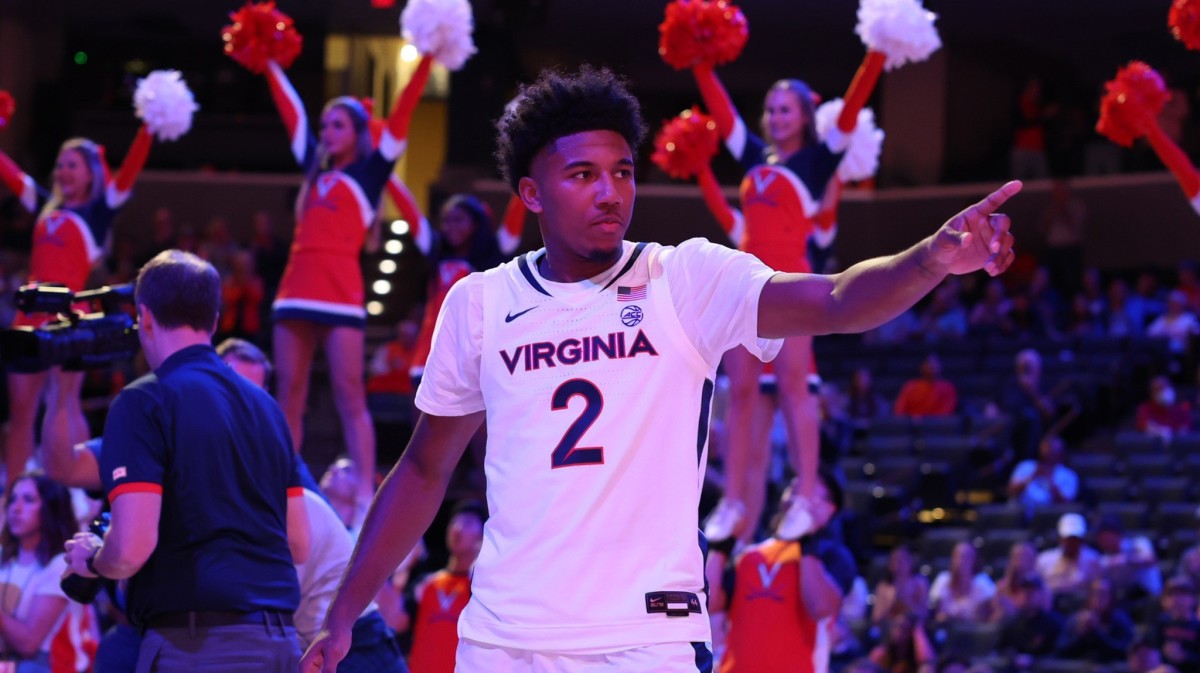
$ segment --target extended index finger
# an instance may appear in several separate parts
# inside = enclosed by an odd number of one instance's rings
[[[995,212],[1010,198],[1022,190],[1023,184],[1021,181],[1015,180],[1004,184],[998,189],[992,192],[979,202],[975,204],[968,209],[968,214],[985,217]]]

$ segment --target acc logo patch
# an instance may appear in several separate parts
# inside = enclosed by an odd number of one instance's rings
[[[623,308],[620,313],[620,317],[623,324],[628,327],[632,327],[641,323],[644,317],[644,313],[640,307],[636,305],[631,305]]]

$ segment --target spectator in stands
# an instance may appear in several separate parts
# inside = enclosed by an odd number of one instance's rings
[[[936,622],[943,625],[954,622],[981,622],[986,620],[995,594],[995,585],[989,576],[977,569],[975,547],[968,541],[960,541],[953,549],[950,568],[939,573],[935,579],[929,593],[929,606]]]
[[[1014,179],[1045,178],[1049,176],[1049,163],[1046,151],[1046,122],[1057,113],[1057,106],[1046,103],[1043,96],[1043,88],[1041,80],[1035,76],[1027,80],[1016,101],[1015,126],[1010,157],[1010,177]]]
[[[1187,297],[1181,290],[1173,290],[1168,294],[1165,313],[1153,321],[1146,330],[1146,336],[1167,339],[1171,353],[1180,356],[1188,354],[1189,349],[1189,342],[1192,336],[1200,333],[1200,326],[1194,314],[1187,310]]]
[[[1036,350],[1025,349],[1017,353],[1015,360],[1015,374],[1000,395],[1000,408],[1013,419],[1013,447],[1018,459],[1023,460],[1038,455],[1041,441],[1046,435],[1061,431],[1079,412],[1077,400],[1067,393],[1069,383],[1060,383],[1054,390],[1046,391],[1041,377],[1042,359]]]
[[[267,211],[261,210],[254,213],[249,249],[254,257],[255,267],[261,275],[266,288],[267,295],[273,299],[288,259],[288,248],[285,242],[275,234],[271,216]]]
[[[1087,297],[1081,293],[1077,293],[1073,299],[1071,309],[1064,331],[1068,336],[1090,338],[1102,336],[1107,332],[1102,315],[1097,315],[1093,313]]]
[[[446,544],[450,557],[446,568],[422,579],[413,593],[417,606],[413,627],[413,645],[408,661],[411,670],[423,673],[453,673],[455,669],[455,654],[458,644],[457,625],[459,615],[465,607],[470,596],[471,570],[483,544],[483,526],[486,519],[486,508],[478,501],[464,501],[455,506],[446,531]]]
[[[229,272],[223,275],[221,299],[222,303],[219,321],[218,340],[231,337],[244,339],[252,342],[257,341],[261,328],[261,321],[265,296],[265,289],[263,281],[254,268],[254,257],[246,250],[236,250],[227,257]]]
[[[997,648],[1000,653],[1011,658],[1017,670],[1028,670],[1034,657],[1050,655],[1055,649],[1062,626],[1062,617],[1050,609],[1046,588],[1041,578],[1035,573],[1018,579],[1014,598],[1016,613],[1002,622]]]
[[[172,211],[166,207],[160,207],[155,210],[152,221],[152,237],[147,246],[140,251],[134,261],[138,269],[160,252],[177,247],[177,238]]]
[[[1140,535],[1126,535],[1120,518],[1113,516],[1104,516],[1097,526],[1096,544],[1100,553],[1099,565],[1101,576],[1109,581],[1113,589],[1125,600],[1134,600],[1147,597],[1157,598],[1162,593],[1162,577],[1153,543],[1147,537]]]
[[[1154,644],[1154,638],[1147,634],[1135,637],[1127,655],[1126,664],[1130,673],[1179,673],[1178,669],[1163,663],[1162,655]]]
[[[1102,324],[1104,316],[1107,310],[1107,300],[1105,294],[1102,277],[1098,268],[1091,267],[1085,270],[1081,278],[1081,286],[1079,294],[1083,296],[1087,314],[1095,324]]]
[[[1039,219],[1039,227],[1045,238],[1045,253],[1047,266],[1055,285],[1064,292],[1073,293],[1076,289],[1084,267],[1084,227],[1086,208],[1082,199],[1072,192],[1069,180],[1060,177],[1053,181],[1049,203]]]
[[[1027,292],[1033,310],[1040,315],[1049,336],[1056,333],[1061,321],[1061,317],[1064,312],[1064,304],[1063,297],[1055,287],[1051,279],[1051,274],[1047,267],[1039,266],[1033,271]]]
[[[942,369],[940,360],[937,355],[931,353],[920,364],[920,376],[906,382],[901,389],[895,402],[894,415],[915,417],[932,416],[949,416],[955,412],[957,405],[957,391],[953,383],[942,377]]]
[[[52,665],[57,664],[56,670],[75,670],[73,661],[51,661],[52,641],[70,614],[83,609],[68,600],[60,587],[60,580],[67,568],[63,547],[77,529],[68,489],[38,472],[22,474],[15,479],[5,498],[6,519],[0,539],[0,635],[7,658],[16,660],[15,670],[32,673],[50,673]],[[67,652],[54,652],[58,654],[74,655],[69,647]]]
[[[928,305],[919,317],[919,330],[928,342],[955,341],[962,339],[967,334],[967,313],[961,302],[960,295],[960,282],[957,277],[948,277],[933,293]]]
[[[1182,673],[1196,673],[1200,668],[1200,623],[1196,615],[1196,587],[1187,577],[1174,577],[1167,583],[1161,599],[1162,612],[1148,630],[1148,634],[1164,660]]]
[[[343,456],[333,462],[322,476],[320,482],[320,489],[339,516],[356,542],[369,504],[357,497],[359,486],[358,470],[351,458]]]
[[[1001,623],[1017,613],[1017,605],[1015,597],[1020,588],[1020,581],[1025,577],[1036,574],[1037,550],[1030,542],[1015,542],[1010,549],[1004,573],[996,584],[996,590],[990,614],[990,621]]]
[[[1012,336],[1017,340],[1043,339],[1051,337],[1055,332],[1053,326],[1027,292],[1018,292],[1012,296],[1009,318],[1012,328]]]
[[[1084,607],[1069,617],[1060,634],[1055,653],[1058,657],[1087,660],[1099,663],[1115,663],[1124,658],[1134,636],[1134,624],[1129,615],[1123,610],[1116,606],[1111,583],[1104,579],[1094,579],[1090,585],[1087,601]]]
[[[1197,266],[1195,261],[1185,260],[1178,265],[1178,288],[1186,297],[1188,310],[1194,313],[1200,312],[1200,279],[1197,275]]]
[[[925,577],[915,572],[913,557],[908,547],[901,545],[894,548],[889,555],[887,570],[875,589],[875,602],[872,609],[871,620],[872,624],[878,625],[904,614],[911,614],[923,621],[926,615],[929,592],[929,584]]]
[[[984,295],[971,311],[968,320],[969,330],[972,336],[986,336],[1012,333],[1013,327],[1011,319],[1012,303],[1006,295],[1003,283],[999,278],[993,278],[988,281],[985,287]]]
[[[858,430],[867,430],[874,419],[888,415],[889,408],[882,396],[875,391],[870,370],[866,367],[861,367],[854,372],[851,378],[847,394],[847,414],[852,425]]]
[[[1038,573],[1044,581],[1047,589],[1055,596],[1071,593],[1082,594],[1088,585],[1099,573],[1099,553],[1084,544],[1084,537],[1087,532],[1086,521],[1080,513],[1068,512],[1060,517],[1057,527],[1059,546],[1044,551],[1039,554],[1036,565]]]
[[[1181,556],[1175,571],[1174,576],[1182,576],[1188,579],[1195,585],[1200,586],[1200,542],[1188,548]],[[1200,525],[1200,509],[1197,509],[1197,524]]]
[[[1136,429],[1140,432],[1159,437],[1168,443],[1178,434],[1190,432],[1193,424],[1192,409],[1189,401],[1177,399],[1176,391],[1168,377],[1160,375],[1150,379],[1150,398],[1139,405],[1136,412]]]
[[[412,395],[414,391],[410,371],[411,357],[419,329],[419,323],[407,318],[397,324],[395,337],[379,347],[374,354],[368,366],[367,390],[368,396],[383,395]]]
[[[913,615],[903,615],[889,621],[883,640],[870,652],[869,659],[877,666],[888,673],[932,673],[936,670],[937,654],[921,623]]]
[[[1038,507],[1075,501],[1078,494],[1079,478],[1075,471],[1063,464],[1064,454],[1063,440],[1057,436],[1047,436],[1040,442],[1038,460],[1022,460],[1014,469],[1008,485],[1008,494],[1010,501],[1019,503],[1029,514]]]
[[[1129,288],[1126,282],[1119,278],[1115,278],[1109,283],[1107,312],[1105,318],[1106,333],[1113,337],[1124,337],[1139,336],[1144,332],[1145,326],[1144,317],[1140,310],[1135,311],[1129,300]]]

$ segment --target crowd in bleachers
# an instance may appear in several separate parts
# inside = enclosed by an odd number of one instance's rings
[[[846,505],[841,526],[869,593],[862,602],[847,596],[833,648],[833,671],[1101,671],[1200,670],[1200,623],[1195,606],[1200,578],[1200,494],[1194,485],[1200,473],[1200,427],[1195,315],[1200,306],[1194,265],[1183,263],[1172,276],[1150,272],[1106,277],[1087,269],[1074,290],[1051,285],[1052,269],[1034,266],[1026,273],[984,283],[973,277],[948,279],[923,305],[863,337],[826,337],[816,341],[817,366],[822,378],[822,463],[839,468],[845,479]]]

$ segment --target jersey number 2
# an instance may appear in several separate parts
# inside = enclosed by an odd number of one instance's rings
[[[551,467],[556,468],[580,465],[604,464],[603,447],[580,447],[576,446],[598,417],[603,407],[603,397],[599,389],[589,381],[581,379],[572,379],[561,384],[555,391],[552,398],[552,410],[556,411],[566,409],[569,402],[574,396],[581,396],[586,401],[586,405],[579,417],[571,424],[552,453]]]

